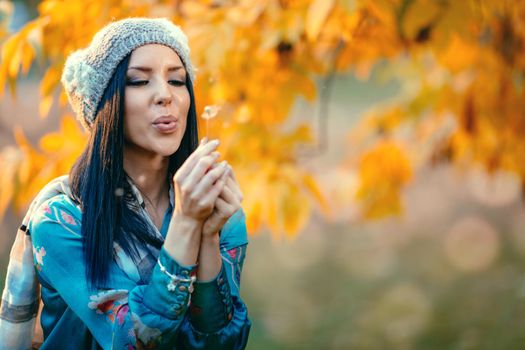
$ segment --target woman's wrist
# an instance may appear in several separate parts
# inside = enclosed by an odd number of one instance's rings
[[[183,214],[179,212],[175,211],[172,217],[171,221],[175,223],[177,225],[179,225],[189,230],[194,231],[199,231],[200,233],[203,223],[203,221],[197,219]]]
[[[216,233],[208,234],[202,234],[201,239],[201,246],[205,245],[212,246],[219,245],[220,238],[219,233],[220,232],[214,232]]]
[[[184,265],[191,265],[197,262],[201,237],[202,223],[196,220],[175,213],[170,223],[164,244],[164,247],[167,253],[178,262]]]
[[[220,240],[218,234],[211,235],[203,235],[201,238],[200,244],[198,262],[199,260],[199,267],[197,273],[197,281],[209,281],[215,278],[220,271],[222,265],[222,261],[220,253]]]

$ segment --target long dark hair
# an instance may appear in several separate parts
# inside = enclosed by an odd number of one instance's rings
[[[124,135],[124,101],[126,82],[126,75],[131,53],[120,62],[111,78],[99,104],[87,146],[70,171],[70,182],[72,194],[82,209],[82,223],[81,230],[88,285],[93,288],[105,286],[109,279],[109,267],[114,255],[114,241],[134,260],[138,264],[138,245],[152,245],[159,249],[163,242],[156,235],[154,229],[134,210],[128,206],[122,192],[126,193],[129,187],[123,165]],[[188,74],[185,82],[190,96],[190,106],[187,118],[186,129],[178,149],[169,159],[168,177],[166,181],[170,180],[177,170],[198,145],[197,121],[193,88]]]

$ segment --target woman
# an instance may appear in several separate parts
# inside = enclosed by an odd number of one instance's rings
[[[183,349],[239,349],[245,347],[250,327],[246,308],[239,295],[239,282],[247,241],[244,216],[240,207],[242,196],[231,168],[224,162],[218,164],[217,140],[203,140],[198,146],[195,104],[192,85],[194,77],[186,38],[179,28],[166,19],[130,18],[111,23],[96,34],[89,46],[72,54],[66,61],[62,81],[73,109],[90,134],[89,143],[68,177],[59,178],[41,192],[39,202],[28,223],[43,303],[41,317],[44,339],[41,349],[132,349],[136,348]]]

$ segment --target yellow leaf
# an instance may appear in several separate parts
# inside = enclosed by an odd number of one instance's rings
[[[356,195],[357,199],[361,201],[363,208],[366,217],[372,218],[395,214],[401,211],[400,193],[402,188],[406,185],[411,178],[412,174],[412,170],[410,162],[400,146],[394,142],[390,141],[385,141],[377,143],[377,145],[362,156],[359,166],[359,177],[360,183]]]
[[[15,36],[10,44],[13,46],[8,48],[14,51],[6,53],[8,57],[4,62],[7,66],[8,76],[12,78],[16,76],[18,73],[22,57],[22,53],[19,46],[20,42],[20,36]]]
[[[288,183],[288,191],[283,195],[281,207],[284,224],[284,229],[286,234],[289,238],[293,238],[304,226],[307,222],[311,211],[311,202],[305,196],[301,194],[296,186]]]
[[[58,67],[52,66],[47,69],[47,70],[42,79],[40,83],[40,94],[44,97],[50,95],[55,87],[56,87],[60,80],[60,70],[56,68]]]
[[[59,102],[60,106],[64,106],[67,105],[68,101],[68,98],[66,93],[64,89],[61,89],[60,95],[59,98]]]
[[[312,196],[316,199],[317,203],[325,216],[330,216],[330,208],[328,203],[325,197],[319,188],[319,187],[312,175],[308,174],[303,174],[302,181],[303,179],[303,183]]]
[[[22,129],[17,126],[13,128],[14,138],[15,136],[15,142],[19,145],[21,149],[24,151],[33,147],[31,145],[25,136]]]
[[[48,114],[53,103],[53,96],[51,95],[46,96],[42,97],[39,106],[39,116],[42,118],[46,118]]]
[[[63,117],[61,121],[61,129],[62,133],[66,139],[71,137],[72,135],[76,139],[82,138],[84,135],[76,120],[72,115],[68,114]]]
[[[40,140],[39,147],[48,155],[59,154],[59,159],[56,160],[62,163],[66,163],[63,157],[68,157],[72,156],[76,158],[81,152],[85,145],[86,136],[81,129],[79,125],[71,115],[66,115],[61,119],[60,128],[57,132],[44,135]]]
[[[210,9],[209,7],[196,1],[183,1],[180,6],[180,10],[182,14],[190,18],[197,18],[204,15],[211,10]]]
[[[307,76],[304,72],[303,74],[295,74],[292,81],[294,88],[291,89],[291,92],[295,90],[299,92],[300,91],[307,100],[312,101],[316,98],[316,89],[317,89],[315,84],[311,78]]]
[[[262,213],[263,213],[268,225],[272,232],[278,232],[280,228],[278,217],[279,209],[278,211],[279,203],[279,199],[277,186],[271,186],[268,184],[263,184],[273,189],[271,191],[277,195],[272,196],[268,196],[264,197],[261,201],[261,205],[263,208]]]
[[[48,134],[44,136],[40,140],[39,144],[40,148],[45,152],[50,153],[57,152],[64,149],[64,141],[59,135],[55,134]]]
[[[439,16],[441,9],[440,2],[432,0],[420,0],[416,1],[411,1],[404,16],[402,25],[404,30],[404,34],[408,38],[415,39],[420,31],[427,26],[434,25]]]
[[[241,26],[249,26],[254,24],[254,23],[259,17],[264,9],[267,5],[263,3],[252,2],[242,3],[232,8],[227,12],[226,17],[229,21],[236,23]]]
[[[309,6],[306,18],[306,29],[307,38],[311,41],[316,40],[320,32],[323,25],[335,4],[335,0],[314,0]]]
[[[436,50],[436,55],[441,63],[453,72],[458,72],[465,69],[471,68],[476,61],[480,56],[482,54],[480,48],[477,44],[469,43],[464,40],[458,35],[452,35],[447,48],[440,50]]]
[[[29,44],[25,43],[24,43],[22,51],[22,60],[21,58],[22,72],[23,74],[27,74],[35,55],[34,49]]]
[[[0,66],[0,97],[2,97],[4,93],[6,81],[7,75],[7,71],[5,67],[1,65]]]
[[[261,211],[260,209],[261,205],[260,201],[256,199],[246,200],[243,206],[246,215],[246,219],[247,231],[252,233],[256,232],[260,229],[261,225]]]
[[[27,73],[30,67],[31,63],[35,56],[34,48],[28,42],[29,38],[40,25],[45,22],[38,18],[28,23],[17,33],[8,38],[2,47],[1,56],[2,67],[0,68],[3,72],[0,81],[2,85],[0,92],[3,92],[4,79],[7,79],[11,90],[14,96],[16,82],[16,78],[21,66],[23,73]]]

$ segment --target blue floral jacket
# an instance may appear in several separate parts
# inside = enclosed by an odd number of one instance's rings
[[[87,286],[80,231],[81,210],[67,194],[59,194],[42,203],[34,212],[28,225],[32,240],[34,261],[41,288],[41,296],[44,306],[40,317],[45,340],[41,349],[211,349],[243,349],[246,345],[251,324],[247,315],[247,309],[239,294],[241,272],[248,242],[244,214],[241,210],[234,214],[221,230],[220,245],[222,260],[222,269],[216,278],[209,282],[195,282],[193,292],[189,283],[181,282],[174,289],[169,275],[191,276],[195,274],[196,266],[180,266],[162,247],[159,251],[153,248],[141,252],[140,264],[136,264],[115,244],[116,257],[110,267],[110,282],[106,289],[90,290]],[[155,228],[144,208],[144,202],[135,186],[131,185],[132,193],[126,193],[138,210]],[[162,238],[166,236],[173,209],[173,189],[170,193],[170,206],[166,212],[161,230],[156,231]]]

